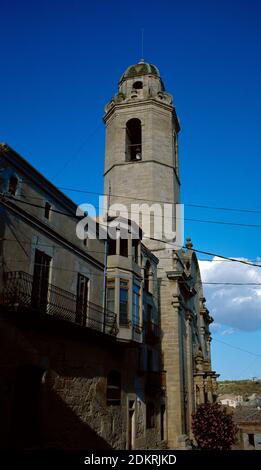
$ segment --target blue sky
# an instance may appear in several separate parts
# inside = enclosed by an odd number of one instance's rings
[[[260,120],[261,96],[260,92],[261,72],[260,54],[261,34],[261,4],[258,0],[181,1],[172,0],[132,2],[105,1],[89,2],[81,0],[44,2],[1,0],[0,56],[1,60],[0,95],[0,140],[7,142],[58,186],[75,188],[96,192],[103,191],[104,131],[102,120],[104,106],[116,92],[118,79],[127,67],[141,58],[141,28],[144,28],[144,58],[158,66],[167,89],[174,97],[175,106],[181,122],[180,145],[180,162],[182,186],[182,200],[185,204],[202,204],[214,206],[261,210],[260,191]],[[213,365],[221,374],[221,379],[261,376],[261,358],[235,348],[240,348],[261,356],[261,292],[243,286],[216,297],[210,287],[205,289],[209,307],[214,311],[217,324],[213,331]],[[243,227],[186,221],[186,235],[191,235],[195,248],[232,257],[241,257],[254,260],[260,256],[260,227]],[[184,217],[189,218],[261,225],[261,214],[220,211],[187,206]],[[227,271],[223,262],[223,272],[216,269],[212,276],[232,282],[239,272],[241,281],[252,275],[237,268]],[[66,192],[78,202],[96,202],[95,196],[86,197],[79,193]],[[209,271],[206,266],[218,265],[218,260],[203,266],[203,279],[208,281]],[[240,309],[231,311],[231,302],[240,304]],[[244,320],[251,314],[251,330]],[[234,347],[227,346],[219,341],[224,341]]]

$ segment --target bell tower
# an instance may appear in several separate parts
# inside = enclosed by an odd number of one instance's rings
[[[141,60],[138,64],[128,67],[120,79],[117,93],[106,106],[104,120],[106,127],[105,188],[105,194],[111,189],[111,195],[110,204],[117,203],[123,203],[129,210],[131,204],[139,204],[146,203],[150,205],[165,202],[173,204],[173,209],[179,202],[180,184],[178,162],[178,133],[180,129],[179,123],[173,103],[172,96],[166,92],[158,68]],[[144,240],[148,247],[153,250],[155,243]]]
[[[208,325],[212,320],[202,303],[204,299],[196,255],[193,251],[191,240],[188,239],[185,247],[182,239],[173,243],[175,234],[162,230],[162,236],[144,236],[145,221],[140,222],[134,215],[133,203],[139,206],[146,204],[151,208],[157,204],[163,212],[156,220],[151,210],[148,218],[150,226],[165,225],[167,218],[172,221],[172,231],[180,234],[182,228],[178,223],[182,217],[178,212],[180,200],[180,188],[178,154],[178,135],[180,127],[171,95],[166,92],[158,68],[141,60],[138,64],[128,67],[120,79],[117,93],[106,106],[104,120],[106,127],[105,192],[110,194],[110,206],[115,203],[122,204],[129,210],[128,218],[139,224],[143,230],[142,244],[158,258],[155,287],[157,297],[161,336],[161,366],[166,378],[165,387],[162,393],[166,407],[166,436],[168,448],[177,449],[190,448],[190,441],[193,437],[191,417],[197,403],[213,399],[216,374],[211,368],[209,348],[200,344],[209,341]],[[150,275],[142,261],[144,292]],[[171,214],[165,212],[166,206],[165,202],[172,210]]]

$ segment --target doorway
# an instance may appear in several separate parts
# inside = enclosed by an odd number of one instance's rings
[[[14,386],[14,395],[10,425],[9,446],[15,448],[27,448],[40,447],[42,440],[42,413],[41,409],[42,399],[42,378],[45,370],[35,365],[26,365],[17,368],[15,376]]]
[[[32,291],[31,304],[32,308],[38,309],[41,312],[45,313],[47,309],[48,297],[49,276],[51,260],[52,258],[45,253],[41,251],[36,249],[35,254],[34,268],[33,279]]]
[[[76,323],[78,323],[83,326],[87,325],[86,324],[87,316],[88,301],[89,291],[89,278],[79,273],[78,272],[77,292],[76,313]]]

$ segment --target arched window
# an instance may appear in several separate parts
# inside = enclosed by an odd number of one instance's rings
[[[142,81],[137,81],[133,83],[133,88],[136,89],[141,89],[143,88],[143,84]]]
[[[134,118],[129,120],[126,124],[126,161],[138,161],[142,159],[142,137],[141,122],[138,118]]]
[[[107,405],[112,405],[116,406],[121,404],[121,375],[118,371],[113,370],[111,371],[110,371],[107,377]]]

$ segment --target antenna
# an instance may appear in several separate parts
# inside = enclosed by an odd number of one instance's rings
[[[140,62],[144,62],[144,28],[142,28],[141,31],[141,58]]]

